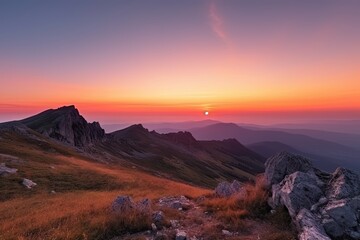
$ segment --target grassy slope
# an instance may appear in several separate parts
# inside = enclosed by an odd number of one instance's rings
[[[0,154],[10,155],[19,159],[11,158],[4,155],[0,155],[0,162],[6,162],[7,166],[14,167],[19,170],[17,174],[1,178],[0,185],[0,239],[94,239],[104,230],[108,215],[108,209],[111,203],[117,195],[126,194],[132,196],[136,199],[145,198],[155,199],[165,195],[188,195],[193,197],[208,193],[208,190],[195,187],[150,175],[139,170],[117,165],[106,165],[94,162],[81,155],[72,149],[44,140],[39,134],[31,133],[39,139],[30,141],[20,134],[10,133],[2,133],[0,140]],[[39,184],[34,189],[28,190],[20,184],[22,177],[28,178]],[[57,194],[50,194],[50,190],[55,190]]]

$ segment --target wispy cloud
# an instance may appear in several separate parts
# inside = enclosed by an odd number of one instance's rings
[[[229,41],[229,40],[224,28],[224,22],[222,17],[219,13],[216,3],[216,1],[211,1],[210,5],[209,6],[209,11],[210,23],[213,31],[216,35],[218,37],[225,43],[228,43]]]

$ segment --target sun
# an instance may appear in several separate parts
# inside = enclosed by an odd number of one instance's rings
[[[207,112],[206,110],[204,113],[205,116],[208,116],[209,114],[208,110]]]

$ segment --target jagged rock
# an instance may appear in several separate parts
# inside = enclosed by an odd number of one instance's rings
[[[34,130],[39,132],[45,135],[63,142],[68,143],[77,147],[83,147],[98,141],[102,140],[105,135],[105,131],[101,128],[98,122],[89,123],[80,115],[78,110],[73,106],[66,106],[56,109],[51,109],[29,118],[19,121],[23,124]]]
[[[272,192],[272,205],[276,207],[282,205],[284,205],[288,210],[291,217],[295,217],[299,211],[303,208],[310,209],[312,205],[316,203],[320,198],[323,194],[321,190],[317,185],[317,178],[314,174],[301,172],[295,172],[285,177],[286,178],[279,184],[274,186]]]
[[[327,194],[329,198],[341,199],[345,198],[354,197],[358,195],[360,195],[360,180],[359,176],[355,173],[349,170],[342,168],[337,168],[333,174],[331,179],[329,183],[329,188]]]
[[[215,194],[220,197],[229,197],[233,195],[241,190],[241,183],[236,180],[235,180],[231,183],[225,181],[220,183],[219,183],[215,189]]]
[[[22,182],[23,185],[29,189],[30,189],[36,186],[37,184],[34,182],[28,179],[24,178]]]
[[[272,157],[271,157],[266,161],[265,166],[266,167],[264,176],[266,185],[270,186],[274,184],[280,183],[284,178],[285,176],[293,173],[297,171],[306,172],[312,169],[312,165],[309,160],[299,155],[294,155],[286,152],[282,152]]]
[[[143,212],[148,213],[152,211],[151,204],[151,200],[147,199],[144,199],[140,201],[136,204],[136,208],[140,211]]]
[[[325,209],[326,213],[331,217],[341,226],[345,228],[350,228],[358,226],[356,213],[355,213],[349,204],[347,200],[343,199],[342,200],[338,200],[329,202],[326,206]]]
[[[119,213],[130,210],[135,208],[135,204],[130,196],[118,196],[114,201],[112,204],[112,210]]]
[[[164,206],[175,209],[180,209],[180,208],[185,210],[190,209],[193,205],[193,203],[188,199],[184,196],[179,196],[181,197],[164,197],[159,199],[158,205],[160,206]]]
[[[186,232],[182,230],[177,229],[176,232],[176,236],[175,240],[186,240],[187,236]]]
[[[334,238],[338,238],[344,235],[344,229],[337,224],[335,220],[331,218],[324,218],[321,223],[325,231],[329,236]]]
[[[0,166],[0,176],[3,176],[11,174],[15,174],[17,171],[17,169],[13,168],[6,167],[6,164],[5,163],[1,163]]]
[[[301,209],[296,217],[296,224],[299,234],[299,240],[331,240],[327,235],[324,230],[322,226],[319,223],[319,221],[309,210],[305,209]]]
[[[272,195],[268,202],[270,206],[274,208],[281,205],[286,207],[296,226],[298,226],[300,240],[330,239],[329,237],[336,239],[360,239],[360,177],[355,173],[349,170],[343,168],[339,168],[331,175],[311,167],[311,164],[305,159],[298,156],[294,157],[286,153],[281,153],[269,159],[266,163],[265,177],[271,186]],[[293,169],[298,169],[295,173]],[[277,182],[282,178],[281,182]]]

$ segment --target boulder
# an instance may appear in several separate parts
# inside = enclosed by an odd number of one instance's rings
[[[220,197],[229,197],[240,191],[242,187],[241,183],[236,180],[235,180],[231,183],[225,181],[220,183],[219,183],[215,189],[215,194]]]
[[[337,168],[333,174],[326,173],[312,167],[309,161],[304,158],[286,153],[280,153],[268,159],[266,163],[265,178],[266,183],[270,186],[272,195],[268,202],[271,207],[285,206],[292,218],[293,222],[298,228],[300,240],[310,240],[339,239],[360,240],[360,177],[355,173],[349,170],[342,168]]]
[[[184,196],[179,196],[181,197],[164,197],[159,199],[158,205],[162,207],[164,206],[167,207],[175,209],[182,209],[187,210],[193,207],[193,203],[188,199]]]
[[[299,235],[298,233],[299,240],[331,240],[327,234],[325,233],[324,229],[319,223],[319,219],[318,219],[308,210],[304,208],[302,209],[301,209],[296,217],[296,226],[298,230]]]
[[[279,183],[283,180],[285,176],[293,173],[297,171],[304,172],[308,172],[306,171],[312,170],[312,165],[309,160],[299,155],[296,155],[285,152],[281,152],[271,157],[266,161],[265,166],[266,167],[264,176],[265,178],[265,184],[268,186]]]
[[[30,189],[36,186],[37,184],[34,182],[28,179],[24,178],[22,182],[23,185],[29,189]]]
[[[340,199],[346,198],[353,197],[360,195],[360,180],[359,176],[355,173],[347,169],[341,168],[337,168],[333,174],[331,179],[329,183],[329,188],[327,192],[327,194],[329,198]]]
[[[318,201],[323,194],[322,190],[318,187],[317,182],[318,181],[316,175],[309,173],[299,172],[295,172],[285,177],[285,178],[281,183],[273,186],[272,191],[272,205],[276,207],[280,205],[284,205],[288,210],[290,216],[294,218],[300,210],[304,208],[309,209],[311,208],[311,206],[318,202]]]
[[[135,208],[135,204],[130,196],[118,196],[114,201],[112,204],[112,210],[119,213],[130,210]]]
[[[6,164],[5,163],[1,163],[0,166],[0,176],[3,176],[11,174],[15,174],[17,171],[17,169],[13,168],[6,167]]]

